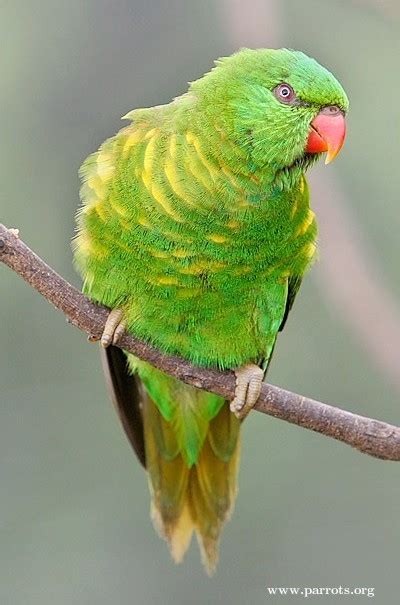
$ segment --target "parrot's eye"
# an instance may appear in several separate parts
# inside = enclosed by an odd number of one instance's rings
[[[285,83],[282,83],[275,87],[273,91],[275,96],[281,103],[290,104],[297,98],[294,91],[290,85]]]

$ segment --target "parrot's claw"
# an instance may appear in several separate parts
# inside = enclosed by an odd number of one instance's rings
[[[230,410],[240,419],[244,419],[252,408],[253,408],[260,394],[264,374],[264,370],[255,364],[249,364],[241,367],[235,371],[236,381],[235,397],[230,404]]]
[[[112,344],[116,345],[121,336],[125,330],[125,322],[123,319],[123,311],[120,309],[114,309],[109,313],[101,338],[101,344],[105,349]]]

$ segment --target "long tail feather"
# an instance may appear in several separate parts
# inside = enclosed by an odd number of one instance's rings
[[[223,404],[217,415],[209,421],[207,432],[196,463],[189,467],[174,435],[173,424],[165,420],[152,399],[147,394],[143,407],[143,414],[147,469],[149,473],[149,482],[152,498],[151,515],[158,533],[168,542],[172,557],[177,562],[181,562],[190,543],[193,532],[197,534],[203,562],[209,575],[214,572],[218,559],[218,544],[223,525],[232,512],[237,490],[237,472],[239,457],[239,422],[230,411],[227,404]]]
[[[173,558],[177,563],[181,562],[189,546],[192,535],[196,533],[201,552],[202,560],[209,574],[214,572],[218,559],[218,544],[223,525],[232,512],[237,490],[237,471],[239,459],[239,433],[240,423],[230,411],[228,404],[219,397],[183,384],[130,355],[126,356],[117,347],[109,347],[103,354],[103,364],[110,392],[126,433],[139,459],[148,472],[151,497],[151,516],[157,532],[167,541]]]

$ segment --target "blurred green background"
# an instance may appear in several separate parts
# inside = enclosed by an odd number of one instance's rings
[[[290,0],[222,0],[151,2],[143,0],[49,0],[17,2],[1,1],[0,223],[20,228],[23,239],[64,276],[79,286],[72,264],[70,245],[78,199],[77,169],[84,158],[121,126],[119,117],[134,107],[164,103],[185,90],[187,82],[207,71],[216,57],[229,54],[241,46],[285,46],[303,49],[335,72],[351,98],[348,143],[334,166],[314,168],[311,181],[321,225],[320,262],[306,281],[284,333],[280,336],[269,381],[363,414],[398,423],[400,386],[399,172],[398,163],[400,82],[398,72],[400,20],[397,2]],[[9,269],[0,266],[0,488],[0,604],[9,605],[111,604],[296,603],[303,599],[268,596],[265,586],[374,586],[377,602],[387,605],[398,603],[400,469],[398,465],[371,459],[331,440],[253,412],[245,423],[239,495],[236,511],[223,536],[219,569],[211,580],[205,576],[194,544],[182,566],[175,567],[149,521],[147,479],[135,460],[106,395],[97,349]],[[322,603],[340,603],[348,598],[320,597]]]

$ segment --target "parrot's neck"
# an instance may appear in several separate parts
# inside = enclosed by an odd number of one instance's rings
[[[285,196],[297,190],[308,167],[315,162],[316,154],[306,154],[291,165],[284,168],[267,164],[263,166],[256,165],[252,159],[251,150],[244,148],[228,133],[223,121],[215,117],[211,120],[210,116],[208,120],[193,118],[188,126],[192,139],[202,141],[202,150],[213,165],[218,166],[222,180],[225,181],[227,190],[233,185],[238,193],[237,202],[240,210],[244,204],[257,205],[263,205],[270,197],[282,191]],[[233,201],[230,196],[226,196],[227,203],[232,210],[234,206]]]

